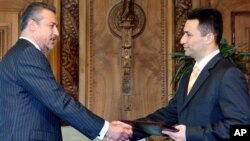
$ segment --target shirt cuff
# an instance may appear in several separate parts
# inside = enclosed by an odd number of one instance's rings
[[[99,136],[97,138],[101,140],[103,139],[109,128],[109,122],[105,121],[104,125],[100,132],[99,131]]]

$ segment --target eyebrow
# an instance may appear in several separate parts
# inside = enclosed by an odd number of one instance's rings
[[[184,31],[184,33],[190,34],[190,32],[188,31]]]
[[[49,22],[49,24],[56,25],[57,27],[58,23],[56,22]]]

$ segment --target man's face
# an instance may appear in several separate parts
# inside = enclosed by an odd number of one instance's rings
[[[41,50],[41,51],[45,52],[51,50],[54,46],[55,41],[59,34],[57,27],[57,22],[56,15],[52,12],[48,10],[42,10],[40,14],[43,18],[37,23],[36,24],[36,29],[34,32],[34,39],[36,43],[37,43]]]
[[[185,51],[185,55],[194,58],[196,61],[202,58],[204,53],[205,53],[204,40],[205,37],[202,37],[200,31],[199,32],[198,27],[199,21],[196,19],[192,20],[187,20],[184,27],[184,33],[180,41],[180,42],[183,46]]]

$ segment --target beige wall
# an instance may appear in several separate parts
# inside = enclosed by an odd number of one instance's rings
[[[63,125],[62,130],[63,141],[92,141],[89,139],[78,131],[70,126],[64,126]],[[94,141],[100,141],[99,139],[95,139]]]
[[[78,131],[70,126],[66,126],[62,127],[62,129],[63,141],[92,141],[83,135]],[[141,141],[146,141],[146,139],[140,139],[142,140],[138,140]],[[96,141],[100,141],[100,139],[96,138],[98,139],[93,140]]]

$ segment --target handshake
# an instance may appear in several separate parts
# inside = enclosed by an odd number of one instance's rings
[[[106,134],[105,135],[105,139],[108,141],[123,141],[127,140],[131,137],[133,132],[132,131],[132,126],[123,122],[119,121],[113,121],[109,124],[109,128]]]

